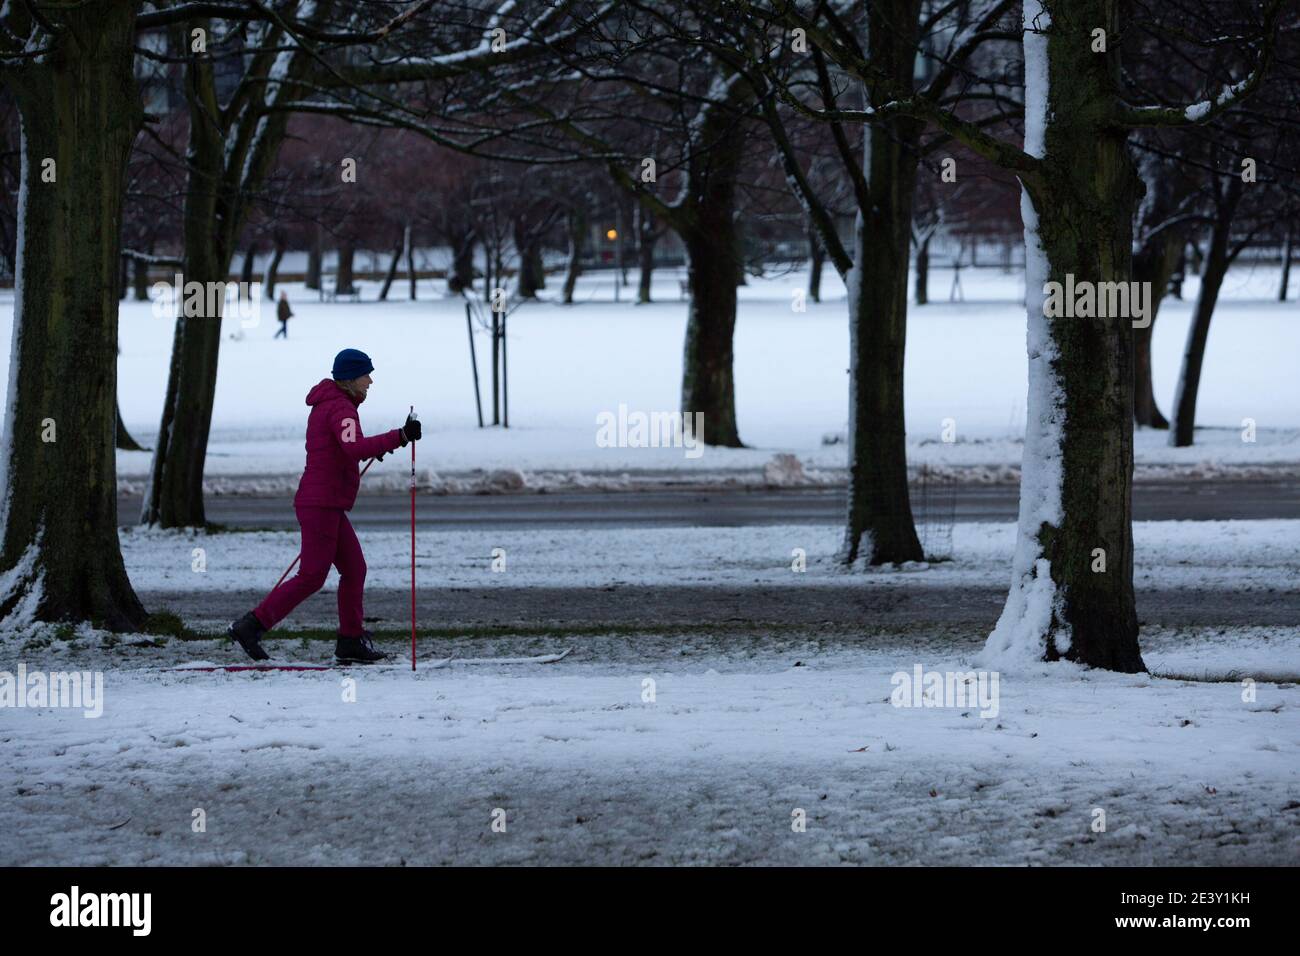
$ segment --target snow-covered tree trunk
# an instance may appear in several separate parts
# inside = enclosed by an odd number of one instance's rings
[[[1046,317],[1044,283],[1129,281],[1132,223],[1140,183],[1127,147],[1128,132],[1110,122],[1109,107],[1114,103],[1112,54],[1091,53],[1092,29],[1118,30],[1117,11],[1113,0],[1070,0],[1067,14],[1053,19],[1039,0],[1024,0],[1026,80],[1025,152],[1042,160],[1039,173],[1022,177],[1022,214],[1025,232],[1029,383],[1018,531],[1010,593],[1000,620],[987,641],[984,659],[990,667],[1059,659],[1126,672],[1143,671],[1134,598],[1131,488],[1133,465],[1133,337],[1130,317],[1088,318]]]
[[[45,53],[7,66],[5,82],[18,103],[22,133],[14,323],[0,471],[0,618],[87,621],[115,630],[138,629],[148,617],[127,576],[118,540],[115,456],[119,241],[127,159],[143,117],[133,69],[136,3],[118,1],[63,6],[57,11],[58,33],[42,35]]]

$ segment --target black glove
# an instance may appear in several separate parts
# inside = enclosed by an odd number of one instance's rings
[[[421,422],[413,416],[408,416],[408,417],[401,430],[403,447],[409,442],[418,440],[422,437]]]

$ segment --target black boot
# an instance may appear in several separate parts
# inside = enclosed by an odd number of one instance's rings
[[[253,613],[249,612],[229,626],[228,633],[244,650],[255,661],[267,660],[269,656],[261,646],[260,641],[266,630]]]
[[[339,636],[336,643],[335,658],[338,663],[345,664],[371,664],[390,659],[389,656],[378,651],[373,647],[372,632],[363,630],[362,637],[349,637]]]

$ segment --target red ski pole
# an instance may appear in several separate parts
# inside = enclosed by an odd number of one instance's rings
[[[272,589],[272,593],[281,585],[301,559],[301,553],[299,553]],[[371,458],[367,463],[361,472],[359,477],[363,476],[376,459]]]
[[[412,670],[416,671],[416,614],[415,527],[415,505],[416,487],[415,454],[416,441],[411,441],[411,472],[410,479],[411,513],[411,656]],[[414,409],[412,404],[410,414],[414,418]]]

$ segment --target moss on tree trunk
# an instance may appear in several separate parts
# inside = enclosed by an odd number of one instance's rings
[[[21,112],[23,139],[19,222],[22,254],[17,269],[14,345],[18,372],[7,414],[3,460],[5,501],[0,569],[22,568],[0,600],[0,616],[19,608],[40,620],[88,621],[115,630],[138,629],[148,616],[128,580],[118,541],[115,461],[118,256],[126,161],[143,117],[133,71],[135,3],[116,1],[60,8],[61,32],[49,39],[50,53],[12,69],[7,81]]]

